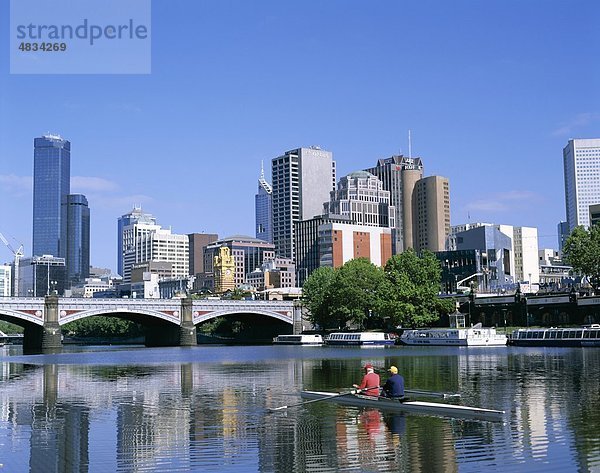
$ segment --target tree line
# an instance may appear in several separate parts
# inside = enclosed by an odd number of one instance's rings
[[[375,265],[365,258],[358,258],[349,261],[339,268],[321,267],[315,270],[306,281],[303,287],[303,303],[308,310],[308,319],[319,329],[342,329],[351,325],[361,329],[392,329],[396,327],[414,327],[427,326],[438,320],[442,314],[447,314],[455,310],[455,300],[439,299],[442,269],[440,263],[431,252],[427,251],[417,254],[414,250],[410,249],[400,254],[392,256],[382,268]]]
[[[587,229],[582,226],[576,227],[565,242],[563,249],[563,257],[566,263],[570,264],[575,272],[588,277],[590,285],[593,287],[595,293],[600,292],[600,225],[596,224]]]

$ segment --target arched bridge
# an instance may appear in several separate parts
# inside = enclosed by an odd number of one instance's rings
[[[155,335],[146,336],[146,345],[175,345],[188,346],[196,344],[196,325],[221,316],[241,314],[252,314],[265,316],[293,325],[300,322],[300,309],[294,306],[293,301],[246,301],[224,300],[160,299],[104,299],[82,298],[60,298],[54,294],[43,298],[0,298],[0,319],[25,327],[24,345],[33,348],[49,349],[61,347],[60,327],[64,324],[89,317],[101,315],[113,315],[138,321],[147,327],[155,327]]]

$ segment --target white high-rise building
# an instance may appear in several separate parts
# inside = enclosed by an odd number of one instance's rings
[[[499,230],[512,239],[512,254],[514,257],[514,262],[511,267],[514,267],[514,275],[515,281],[527,281],[531,284],[535,284],[539,283],[539,265],[538,242],[538,230],[534,227],[516,227],[508,225],[495,225]]]
[[[156,262],[167,262],[171,263],[171,277],[187,277],[189,274],[189,239],[187,235],[172,234],[170,229],[159,229],[152,232],[144,234],[139,237],[135,246],[135,263]]]
[[[286,152],[281,156],[272,159],[272,194],[273,240],[277,257],[293,259],[295,255],[294,240],[294,224],[301,220],[308,220],[322,213],[324,203],[329,201],[330,191],[334,190],[336,181],[335,164],[332,158],[332,153],[316,147],[300,148]]]
[[[123,282],[131,282],[131,269],[133,264],[136,263],[136,246],[138,239],[142,236],[161,229],[161,225],[156,223],[156,218],[150,214],[143,212],[141,207],[136,207],[129,213],[124,215],[118,219],[118,244],[117,253],[118,257],[117,268],[118,272],[123,278]]]
[[[589,205],[600,204],[600,139],[571,139],[563,150],[566,215],[570,232],[577,226],[589,227]]]
[[[11,290],[12,284],[12,269],[11,265],[0,265],[0,297],[8,297],[13,295]],[[19,296],[16,293],[15,296]]]

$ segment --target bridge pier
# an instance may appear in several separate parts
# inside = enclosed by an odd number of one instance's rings
[[[58,321],[58,316],[59,312],[58,307],[58,296],[54,294],[45,296],[44,325],[43,324],[42,342],[41,347],[43,352],[59,351],[62,347],[62,336],[60,327]]]
[[[302,306],[299,302],[295,302],[293,306],[293,334],[298,334],[302,333],[303,329],[302,318],[303,314],[302,313]]]
[[[188,297],[181,300],[181,319],[179,343],[180,346],[197,346],[197,337],[196,328],[193,322],[193,300]]]
[[[43,321],[43,326],[33,325],[26,325],[24,330],[23,345],[24,351],[32,353],[52,353],[61,351],[62,347],[62,336],[60,326],[58,322],[58,295],[47,295],[44,300]]]

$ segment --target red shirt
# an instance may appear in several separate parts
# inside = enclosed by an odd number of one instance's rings
[[[361,393],[362,394],[373,396],[379,396],[379,389],[380,379],[379,375],[373,372],[369,372],[365,374],[359,387],[359,389],[363,389],[368,387],[371,388]]]

